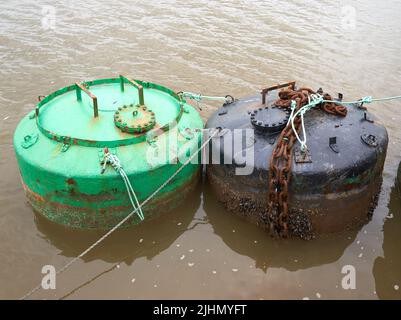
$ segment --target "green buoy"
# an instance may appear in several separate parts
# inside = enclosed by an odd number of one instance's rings
[[[88,229],[107,229],[112,227],[134,210],[126,181],[130,184],[140,204],[145,200],[182,166],[183,162],[196,152],[201,144],[203,123],[198,112],[179,95],[167,88],[156,84],[130,79],[124,76],[116,78],[94,80],[75,84],[58,90],[43,98],[38,104],[35,110],[22,119],[14,133],[14,146],[26,195],[35,211],[56,223],[75,228]],[[178,206],[195,185],[199,176],[199,164],[189,163],[151,201],[142,208],[145,220],[156,214],[169,211]],[[125,180],[113,164],[108,162],[109,155],[116,159],[126,175]],[[138,224],[142,219],[134,214],[125,225]]]

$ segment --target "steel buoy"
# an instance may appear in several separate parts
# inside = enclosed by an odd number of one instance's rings
[[[36,211],[51,221],[74,228],[91,229],[106,229],[114,226],[165,182],[183,164],[176,160],[184,158],[197,150],[202,137],[203,123],[197,111],[172,90],[156,84],[131,79],[124,76],[113,78],[82,82],[58,90],[40,99],[36,109],[21,120],[14,134],[14,145],[24,188],[29,201]],[[143,215],[135,215],[124,224],[135,224],[158,213],[168,211],[177,206],[194,187],[199,177],[199,164],[190,164],[185,166],[143,209]],[[169,144],[170,136],[174,136],[174,146]],[[189,128],[192,135],[186,134]]]
[[[220,127],[224,133],[219,136],[219,143],[211,143],[211,153],[220,159],[233,159],[229,163],[210,163],[207,167],[208,178],[217,196],[225,205],[227,209],[274,233],[300,237],[308,239],[317,235],[338,232],[348,229],[354,229],[367,221],[375,207],[382,180],[382,173],[388,142],[387,130],[376,121],[361,103],[344,106],[333,102],[327,103],[332,98],[320,90],[316,92],[303,88],[297,89],[294,82],[262,90],[262,94],[240,99],[229,105],[221,107],[208,121],[207,127],[211,128]],[[236,170],[247,166],[243,155],[251,150],[254,154],[252,161],[252,170],[245,174],[238,174]],[[320,97],[320,103],[317,99],[316,108],[312,108],[304,116],[301,106],[311,104],[311,98]],[[238,130],[242,132],[243,140],[240,144],[240,149],[235,150],[235,134]],[[245,131],[252,131],[252,137],[246,136]],[[342,94],[335,100],[341,102]],[[307,142],[301,139],[305,134]]]

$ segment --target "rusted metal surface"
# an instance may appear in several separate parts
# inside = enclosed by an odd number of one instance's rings
[[[290,235],[308,239],[318,235],[356,228],[367,221],[375,204],[380,189],[382,172],[387,150],[388,138],[385,128],[379,124],[363,121],[364,111],[354,106],[348,106],[347,116],[328,115],[318,110],[311,110],[305,117],[306,132],[308,137],[308,161],[292,161],[295,154],[287,153],[290,164],[280,168],[288,168],[290,182],[283,189],[287,192],[288,214],[287,227]],[[235,176],[236,164],[215,165],[209,164],[207,170],[209,180],[218,197],[229,211],[234,212],[269,231],[270,221],[268,213],[268,196],[272,187],[270,176],[271,167],[269,160],[277,148],[279,135],[274,136],[255,130],[255,143],[254,170],[249,176]],[[215,114],[208,120],[207,127],[222,127],[226,130],[253,128],[248,113],[262,106],[258,95],[236,101],[226,115]],[[363,134],[374,135],[377,146],[369,146],[360,139]],[[271,91],[267,97],[266,106],[272,106],[278,98],[278,91]],[[220,152],[220,158],[230,157],[230,150],[212,146],[212,152]],[[330,148],[330,137],[336,137],[337,153]],[[299,149],[299,143],[294,141],[292,146]],[[284,154],[284,148],[278,151]]]
[[[132,105],[125,105],[118,108],[114,115],[114,123],[121,131],[129,133],[143,133],[152,129],[156,125],[155,114],[152,110],[147,109],[145,105]]]
[[[347,230],[356,230],[369,221],[373,211],[377,203],[377,199],[381,188],[381,175],[376,180],[372,180],[371,184],[349,191],[345,191],[338,193],[330,193],[319,195],[298,195],[290,191],[289,204],[290,209],[289,214],[289,237],[295,236],[307,240],[326,234],[341,232]],[[254,188],[247,187],[241,188],[236,188],[239,185],[234,176],[230,178],[227,175],[221,176],[217,165],[210,165],[207,172],[208,181],[217,197],[224,205],[227,210],[270,232],[270,223],[266,218],[268,211],[268,206],[267,197],[268,189],[260,190],[256,193]]]
[[[129,200],[126,193],[105,192],[95,195],[91,195],[80,193],[74,188],[64,190],[54,191],[54,194],[49,194],[44,197],[32,191],[27,185],[22,183],[29,202],[37,213],[55,223],[68,226],[77,229],[95,229],[97,230],[108,229],[114,226],[134,209],[129,204]],[[171,191],[162,193],[143,207],[147,220],[170,211],[177,207],[194,189],[197,185],[200,175],[199,169],[183,184]],[[75,206],[53,201],[55,195],[60,198],[61,194],[67,194],[71,198],[82,204],[83,202],[100,203],[122,198],[127,205],[113,206],[108,206],[103,208],[99,208],[80,206]],[[140,222],[137,216],[135,215],[125,223],[123,227],[134,225]],[[69,179],[67,183],[73,186],[77,184],[73,179]]]
[[[263,89],[262,90],[261,92],[262,96],[262,104],[264,105],[266,102],[266,97],[269,92],[274,91],[278,89],[284,88],[288,88],[295,89],[295,81],[291,81],[291,82],[280,84]]]

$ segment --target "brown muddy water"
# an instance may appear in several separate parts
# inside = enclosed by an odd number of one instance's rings
[[[347,100],[369,95],[377,97],[401,94],[401,3],[397,1],[335,1],[331,0],[287,1],[156,1],[26,1],[9,0],[0,2],[0,298],[19,298],[40,282],[42,265],[63,266],[100,236],[96,233],[74,232],[52,225],[35,216],[25,199],[12,146],[13,132],[20,118],[35,107],[36,97],[77,81],[128,73],[134,78],[160,83],[177,91],[185,90],[214,95],[232,94],[237,97],[253,94],[263,87],[293,79],[304,85],[334,93],[342,92]],[[118,231],[87,256],[58,277],[56,290],[38,291],[31,298],[49,299],[62,298],[120,298],[124,299],[173,298],[303,299],[356,299],[401,298],[401,199],[394,185],[401,147],[401,102],[371,104],[370,110],[387,127],[390,141],[379,202],[371,221],[360,230],[309,242],[297,240],[274,241],[256,227],[226,213],[205,184],[199,187],[179,210],[131,229]],[[356,290],[344,290],[341,285],[343,265],[353,265],[356,271]],[[205,118],[213,109],[212,105],[202,111]]]

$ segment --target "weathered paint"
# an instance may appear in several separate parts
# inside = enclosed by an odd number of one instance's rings
[[[203,124],[198,112],[168,89],[157,85],[142,82],[144,94],[145,104],[154,111],[159,132],[148,131],[142,134],[131,134],[122,132],[114,123],[114,110],[127,103],[136,103],[138,98],[136,88],[126,84],[123,93],[120,88],[120,79],[103,79],[84,83],[86,88],[98,98],[98,117],[93,116],[92,102],[87,95],[82,94],[81,101],[77,100],[74,86],[63,88],[41,100],[36,113],[40,118],[28,115],[21,120],[14,134],[14,147],[27,196],[34,209],[52,221],[76,228],[86,228],[106,229],[114,225],[132,211],[126,189],[121,177],[111,166],[107,166],[106,171],[102,174],[99,154],[107,147],[116,154],[129,178],[140,203],[148,197],[183,164],[174,161],[177,157],[184,159],[197,150],[202,136],[201,130],[194,131],[191,139],[181,134],[181,128],[202,129]],[[188,164],[144,209],[145,219],[156,213],[168,211],[178,205],[196,182],[199,174],[199,164]],[[37,142],[26,148],[22,147],[26,135],[38,134]],[[138,223],[139,219],[135,216],[125,225]],[[176,152],[174,159],[170,158],[170,151]],[[171,141],[178,141],[175,146],[170,145]],[[159,160],[155,162],[150,161],[155,157]],[[184,106],[187,112],[182,112]]]
[[[364,111],[350,104],[345,118],[327,114],[319,110],[313,110],[306,114],[305,119],[308,148],[312,161],[308,163],[297,163],[293,157],[289,190],[289,204],[293,223],[290,227],[293,234],[303,237],[338,232],[347,229],[354,229],[368,220],[376,203],[381,184],[383,167],[386,155],[388,140],[387,131],[382,125],[364,120]],[[254,169],[251,175],[241,176],[235,175],[236,164],[218,165],[208,165],[208,178],[219,199],[223,202],[228,210],[238,214],[263,228],[267,228],[266,214],[269,180],[269,167],[271,155],[277,135],[268,135],[255,130],[255,145]],[[208,120],[207,127],[222,127],[230,130],[237,129],[252,129],[248,111],[262,106],[261,96],[253,96],[236,102],[226,108],[225,113],[219,116],[220,109]],[[378,143],[376,147],[371,147],[362,142],[361,135],[368,133],[375,135]],[[337,137],[339,153],[334,152],[329,146],[329,137]],[[271,92],[265,99],[268,106],[277,99],[277,92]],[[218,145],[212,147],[212,151],[228,158],[230,150],[218,150]]]

